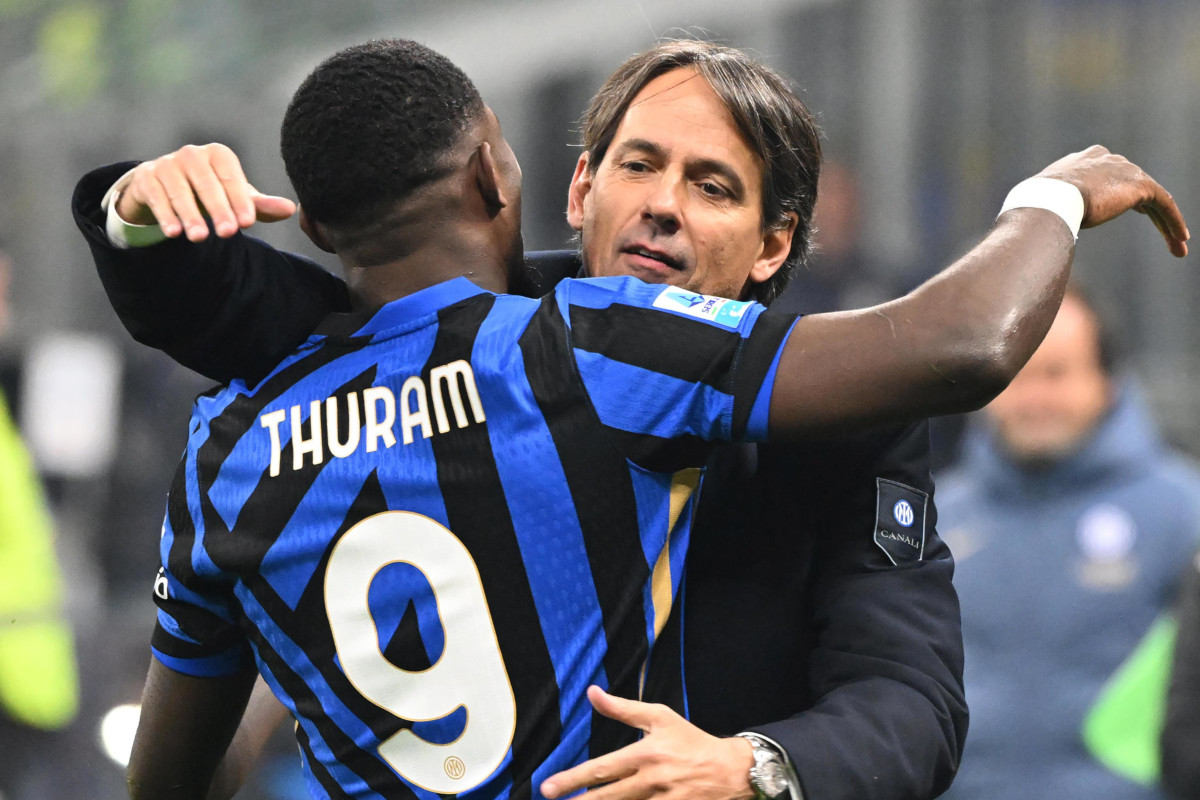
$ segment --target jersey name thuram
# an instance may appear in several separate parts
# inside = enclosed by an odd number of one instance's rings
[[[301,470],[308,458],[315,465],[323,463],[327,453],[334,458],[346,458],[361,447],[368,453],[378,451],[381,442],[385,449],[397,445],[397,431],[404,444],[412,444],[417,433],[423,438],[430,438],[434,432],[445,433],[451,429],[451,420],[458,429],[486,420],[470,362],[459,360],[430,369],[428,383],[418,375],[408,376],[397,393],[387,386],[372,386],[361,392],[348,392],[343,405],[336,396],[308,403],[308,422],[304,424],[302,404],[260,415],[260,425],[269,431],[271,447],[270,477],[280,475],[283,446],[289,439],[292,445],[291,470]],[[345,409],[348,416],[344,439],[339,432],[339,406]]]

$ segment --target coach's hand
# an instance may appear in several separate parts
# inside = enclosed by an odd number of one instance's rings
[[[287,198],[262,194],[248,182],[237,156],[225,144],[214,143],[201,146],[187,145],[174,152],[141,164],[133,170],[124,186],[118,186],[117,214],[126,222],[145,225],[158,224],[167,237],[174,238],[184,233],[189,241],[198,242],[207,238],[209,231],[205,215],[211,218],[217,235],[225,239],[258,221],[271,222],[287,219],[296,212],[296,204]]]
[[[1099,145],[1094,145],[1086,150],[1068,155],[1045,168],[1039,176],[1068,181],[1079,189],[1084,198],[1084,215],[1081,228],[1088,228],[1100,225],[1131,209],[1147,215],[1163,235],[1171,252],[1180,258],[1188,253],[1186,241],[1190,238],[1186,223],[1172,196],[1156,181],[1135,164]]]
[[[749,771],[753,763],[752,747],[747,740],[740,738],[720,738],[709,735],[663,705],[644,703],[612,696],[595,686],[588,688],[588,698],[599,713],[644,731],[646,735],[638,742],[550,777],[541,786],[542,794],[550,800],[586,788],[591,800],[639,800],[646,798],[689,800],[740,800],[755,796],[749,784]]]

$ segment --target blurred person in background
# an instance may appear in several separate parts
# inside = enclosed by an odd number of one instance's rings
[[[4,394],[0,391],[0,797],[4,800],[36,800],[61,796],[69,777],[58,772],[65,741],[58,733],[70,725],[78,712],[79,694],[73,634],[64,612],[65,593],[54,546],[54,529],[34,466],[12,418]],[[7,328],[12,260],[0,246],[0,339]]]
[[[939,481],[943,527],[959,561],[955,582],[961,598],[966,659],[965,681],[973,722],[958,777],[948,798],[1042,797],[1119,800],[1162,797],[1157,786],[1157,742],[1170,628],[1159,618],[1170,605],[1173,590],[1200,532],[1200,472],[1168,449],[1157,432],[1137,385],[1116,376],[1113,337],[1094,307],[1077,288],[1071,288],[1044,342],[1007,390],[985,409],[986,429],[971,432],[959,468]]]
[[[1161,764],[1163,788],[1173,800],[1197,800],[1200,796],[1200,552],[1192,560],[1183,582],[1177,607],[1177,635],[1171,667],[1164,724],[1161,736]]]
[[[866,255],[860,230],[860,192],[857,175],[847,163],[827,158],[821,169],[818,200],[813,213],[814,244],[812,257],[795,271],[787,287],[775,303],[773,308],[788,313],[817,313],[872,306],[899,295],[916,285],[919,281],[888,280],[885,269]]]

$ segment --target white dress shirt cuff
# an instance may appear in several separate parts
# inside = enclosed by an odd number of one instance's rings
[[[111,245],[118,249],[126,249],[146,247],[156,244],[168,238],[158,224],[146,225],[138,225],[127,222],[117,213],[117,199],[128,183],[133,170],[130,170],[115,182],[105,194],[99,206],[106,212],[106,233]]]

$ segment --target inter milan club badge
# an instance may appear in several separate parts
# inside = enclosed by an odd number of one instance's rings
[[[1110,503],[1102,503],[1087,510],[1079,519],[1076,530],[1079,559],[1075,567],[1076,578],[1080,584],[1096,591],[1116,591],[1128,586],[1137,575],[1138,566],[1134,551],[1137,535],[1136,526],[1131,516],[1125,509]]]
[[[929,495],[909,486],[877,477],[877,510],[874,540],[887,556],[893,565],[919,562],[924,558],[926,513]]]

